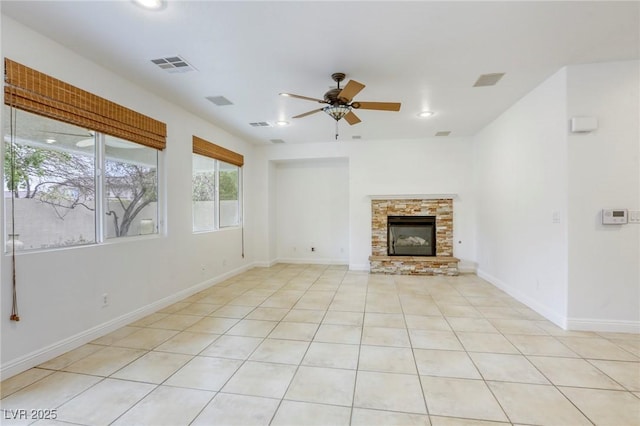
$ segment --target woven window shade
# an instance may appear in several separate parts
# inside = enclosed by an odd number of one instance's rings
[[[166,147],[166,124],[107,100],[13,61],[5,57],[5,104],[33,113],[96,131],[161,150]]]
[[[238,166],[238,167],[242,167],[244,163],[244,158],[242,155],[207,141],[196,136],[193,136],[193,153],[205,156]]]

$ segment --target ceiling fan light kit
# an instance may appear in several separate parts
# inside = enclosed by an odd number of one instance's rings
[[[337,105],[333,106],[328,106],[322,109],[326,113],[332,117],[337,121],[341,119],[351,111],[351,107],[346,105]]]
[[[330,76],[337,83],[337,87],[330,90],[325,93],[322,99],[313,98],[305,96],[288,93],[280,93],[281,96],[291,97],[325,104],[329,104],[327,106],[310,111],[297,115],[291,118],[301,118],[318,112],[323,111],[330,116],[337,122],[344,118],[351,125],[357,124],[362,120],[352,111],[355,109],[364,109],[386,111],[400,111],[401,103],[381,102],[357,102],[352,99],[366,86],[352,79],[341,89],[340,84],[347,76],[343,73],[335,73]],[[336,130],[336,140],[338,135]]]

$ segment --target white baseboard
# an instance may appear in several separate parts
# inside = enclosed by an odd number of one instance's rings
[[[240,267],[199,283],[152,303],[64,339],[15,359],[0,364],[0,380],[3,380],[41,364],[56,357],[105,335],[181,300],[207,288],[245,271],[257,265],[253,263]]]
[[[473,262],[462,259],[460,259],[460,261],[458,265],[458,271],[463,274],[476,274],[478,265],[476,262]]]
[[[273,266],[278,263],[278,260],[276,258],[275,260],[267,261],[257,261],[252,264],[252,267],[259,267],[268,268]]]
[[[349,270],[354,271],[358,271],[369,272],[370,270],[370,264],[368,263],[364,264],[349,264]]]
[[[479,269],[477,275],[504,291],[516,299],[529,307],[552,322],[565,330],[605,332],[610,332],[631,333],[640,334],[640,321],[613,320],[605,319],[577,318],[570,318],[560,315],[528,297],[499,279]]]
[[[605,320],[597,319],[575,318],[569,318],[567,322],[568,328],[570,330],[587,331],[606,332],[629,333],[640,334],[640,321]]]
[[[345,265],[349,263],[345,260],[340,259],[312,258],[280,258],[274,263],[302,264],[307,264],[330,265]]]
[[[554,311],[534,300],[525,294],[499,279],[478,268],[477,273],[479,277],[487,281],[529,307],[553,323],[566,330],[567,328],[567,318],[564,316]]]

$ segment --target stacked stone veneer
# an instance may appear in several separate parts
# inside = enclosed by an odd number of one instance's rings
[[[392,199],[390,200],[372,200],[372,256],[370,256],[370,271],[374,273],[397,274],[452,275],[458,275],[458,264],[459,260],[453,257],[453,199]],[[436,216],[436,256],[388,256],[387,247],[387,216]]]

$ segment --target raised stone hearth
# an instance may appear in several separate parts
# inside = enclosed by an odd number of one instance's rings
[[[458,265],[459,259],[453,257],[453,198],[435,198],[433,199],[372,199],[372,254],[369,258],[370,273],[428,275],[458,275]],[[389,216],[434,216],[436,220],[436,256],[389,256],[387,243],[388,233],[387,228]]]

